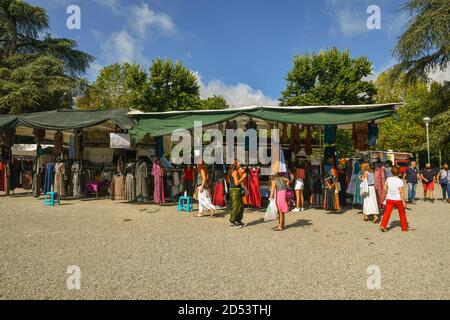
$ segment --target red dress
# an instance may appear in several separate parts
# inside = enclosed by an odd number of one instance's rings
[[[213,204],[216,206],[222,207],[226,206],[225,199],[225,193],[224,184],[223,180],[220,180],[215,183],[214,187],[213,200]]]
[[[249,194],[248,199],[249,205],[258,208],[262,207],[261,206],[261,201],[260,184],[259,182],[260,168],[252,168],[249,170],[250,178]]]

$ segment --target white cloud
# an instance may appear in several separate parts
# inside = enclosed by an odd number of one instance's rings
[[[105,64],[114,63],[134,62],[147,65],[149,61],[145,57],[144,53],[146,43],[158,34],[167,35],[173,35],[177,34],[177,29],[175,24],[170,16],[164,13],[153,11],[145,2],[140,5],[126,6],[122,4],[121,0],[94,0],[99,4],[103,5],[122,18],[126,23],[120,31],[112,33],[108,36],[104,36],[100,31],[96,30],[91,31],[95,38],[102,42],[101,47],[102,52],[100,57]]]
[[[196,73],[200,87],[200,94],[203,99],[216,95],[220,95],[224,97],[229,105],[233,108],[255,105],[260,106],[267,105],[265,106],[278,105],[278,101],[274,100],[266,95],[260,90],[251,88],[248,84],[240,83],[233,85],[228,85],[218,80],[213,80],[207,83],[203,82],[200,74]]]
[[[145,59],[143,55],[144,48],[141,43],[131,36],[127,31],[124,30],[119,32],[114,33],[103,43],[101,47],[107,63],[121,63],[130,62],[128,63],[136,62],[145,63]]]
[[[365,16],[362,14],[358,14],[353,10],[344,9],[336,10],[336,16],[338,21],[339,27],[341,32],[347,35],[354,35],[366,32],[367,30]]]
[[[120,0],[92,0],[95,2],[106,7],[116,14],[120,14],[123,13],[121,6]]]
[[[429,77],[433,80],[437,82],[443,83],[445,81],[450,81],[450,66],[447,66],[447,68],[443,70],[441,70],[438,68],[429,73]]]
[[[129,24],[134,32],[142,38],[151,35],[155,32],[160,32],[166,34],[174,34],[176,30],[175,24],[170,16],[164,13],[156,12],[150,9],[146,3],[142,3],[141,6],[132,6],[130,9]]]

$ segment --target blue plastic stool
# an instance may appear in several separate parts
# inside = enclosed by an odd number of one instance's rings
[[[181,196],[178,201],[178,211],[185,211],[189,212],[193,211],[192,198],[188,196]]]
[[[51,192],[47,192],[44,196],[44,206],[54,206],[56,202],[59,206],[60,204],[60,200],[57,193],[52,191]]]

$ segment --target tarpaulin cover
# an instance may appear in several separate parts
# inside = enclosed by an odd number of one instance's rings
[[[194,128],[194,121],[201,121],[203,127],[224,122],[242,115],[260,119],[271,122],[319,125],[331,124],[338,125],[348,124],[358,122],[375,120],[392,116],[396,116],[395,107],[399,103],[392,103],[388,104],[361,105],[353,106],[319,106],[297,107],[251,107],[235,109],[218,110],[198,111],[167,112],[161,113],[138,113],[133,115],[138,122],[131,131],[135,141],[141,140],[147,133],[154,137],[171,134],[176,129],[190,129]]]
[[[6,131],[10,129],[15,127],[18,121],[18,116],[14,115],[0,115],[0,131]]]
[[[16,116],[8,115],[0,115],[0,130],[6,130],[12,127],[21,126],[40,129],[57,130],[74,129],[91,127],[108,121],[111,121],[123,129],[131,129],[134,124],[133,120],[127,116],[129,109],[115,109],[111,110],[97,110],[93,111],[89,110],[76,111],[70,110],[57,110],[24,114]]]

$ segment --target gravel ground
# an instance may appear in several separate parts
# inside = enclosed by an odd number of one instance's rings
[[[340,215],[312,209],[301,213],[287,214],[287,229],[283,232],[274,232],[269,229],[277,223],[263,223],[264,212],[246,211],[244,219],[249,225],[242,230],[228,228],[226,211],[216,218],[198,218],[186,213],[178,213],[175,206],[135,205],[107,200],[89,201],[64,201],[61,206],[52,208],[44,207],[42,202],[29,197],[0,197],[0,299],[278,299],[450,299],[450,205],[438,201],[434,203],[419,201],[407,211],[411,232],[401,233],[396,210],[392,215],[391,222],[394,228],[387,233],[381,233],[372,222],[364,222],[359,210],[350,210]],[[69,290],[66,285],[67,267],[75,264],[81,269],[81,290]],[[366,285],[368,277],[367,268],[371,265],[379,266],[381,273],[381,290],[369,290]]]

